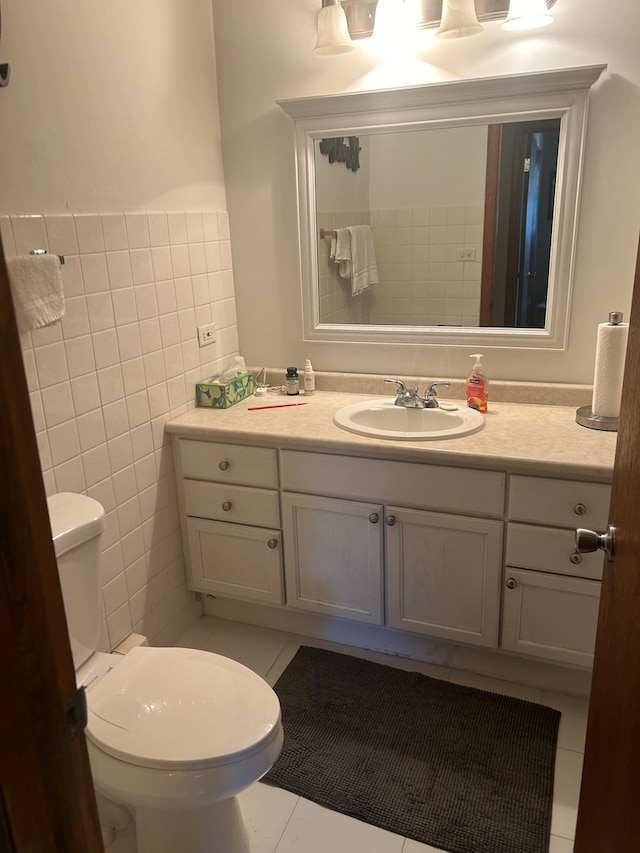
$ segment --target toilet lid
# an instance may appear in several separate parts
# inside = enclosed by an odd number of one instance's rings
[[[276,694],[260,676],[241,664],[216,654],[193,649],[137,647],[130,652],[87,693],[89,715],[87,736],[105,752],[131,763],[151,767],[192,768],[234,762],[260,750],[279,734],[280,722],[280,706]]]

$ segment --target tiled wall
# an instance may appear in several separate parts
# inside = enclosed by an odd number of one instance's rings
[[[370,323],[378,325],[444,325],[477,326],[479,322],[484,207],[478,204],[459,207],[445,207],[381,210],[362,213],[318,214],[319,227],[332,228],[369,222],[372,227],[380,283],[356,298],[351,296],[349,282],[339,278],[336,265],[329,259],[329,240],[319,241],[320,316],[325,323]],[[471,250],[474,260],[462,261],[455,259],[459,249]]]
[[[483,208],[479,206],[372,210],[371,215],[380,279],[372,309],[372,322],[378,324],[407,325],[449,325],[478,326],[479,319],[483,218]],[[457,249],[471,250],[475,257],[473,261],[456,261]]]
[[[200,605],[186,588],[171,448],[163,432],[166,420],[194,406],[194,382],[226,364],[239,350],[227,212],[215,212],[126,213],[0,217],[0,227],[7,257],[41,247],[65,256],[63,271],[66,312],[61,322],[22,335],[23,353],[47,494],[63,491],[88,493],[106,507],[107,527],[104,537],[103,584],[104,617],[102,648],[108,651],[134,630],[147,635],[154,645],[171,644],[200,613]],[[208,347],[198,347],[196,326],[215,321],[217,341]]]

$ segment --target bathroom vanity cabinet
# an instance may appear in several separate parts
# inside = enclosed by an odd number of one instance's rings
[[[609,485],[513,475],[510,479],[503,615],[502,648],[570,664],[590,665],[593,659],[603,558],[602,553],[576,554],[574,543],[575,528],[606,529],[610,491]]]
[[[322,448],[289,449],[280,442],[271,447],[193,438],[177,433],[173,436],[189,588],[218,597],[272,605],[284,612],[308,614],[456,642],[579,667],[589,667],[594,648],[602,559],[602,554],[577,555],[574,549],[575,526],[605,529],[611,488],[605,483],[520,475],[508,471],[486,470],[327,452]]]

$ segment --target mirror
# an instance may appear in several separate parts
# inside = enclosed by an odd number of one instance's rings
[[[330,340],[542,347],[561,349],[566,345],[581,164],[585,137],[588,91],[606,66],[591,66],[556,71],[280,101],[279,105],[294,119],[298,170],[301,278],[305,340]],[[369,227],[377,269],[377,282],[355,295],[348,269],[330,257],[338,231],[356,225]]]

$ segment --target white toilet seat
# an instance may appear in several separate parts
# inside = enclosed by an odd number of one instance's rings
[[[131,651],[88,692],[88,737],[99,750],[126,763],[148,768],[191,771],[219,766],[247,759],[266,748],[276,738],[280,727],[280,706],[276,695],[261,677],[243,665],[222,656],[194,649],[139,647]]]

